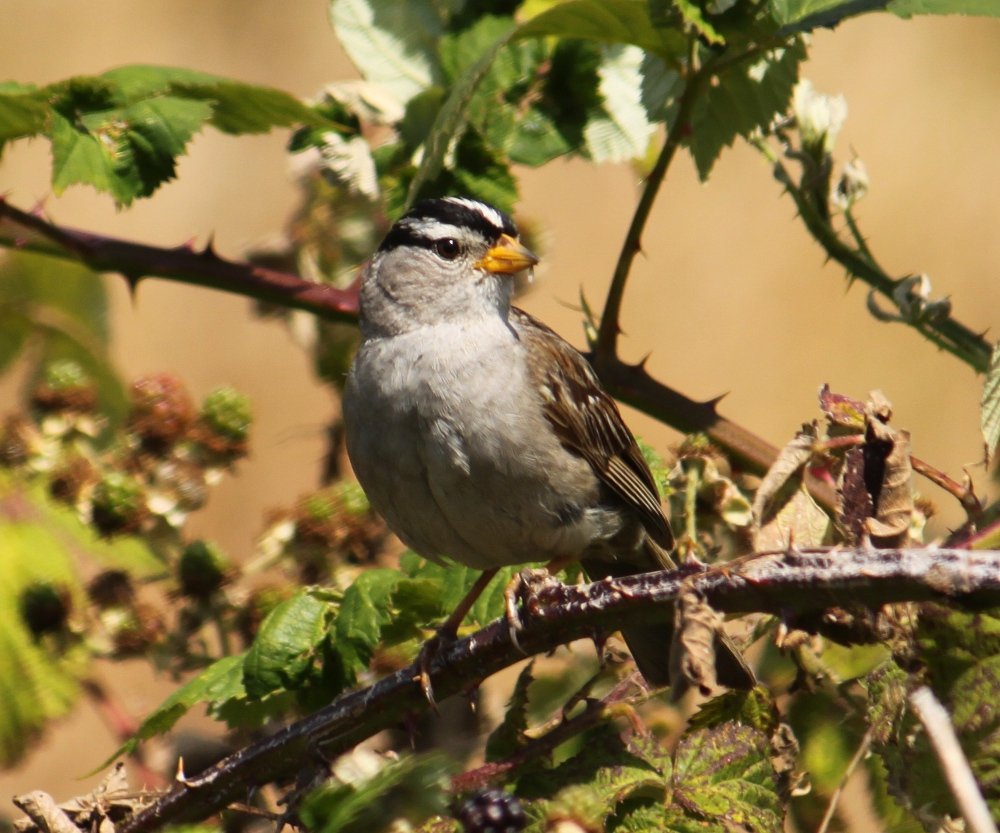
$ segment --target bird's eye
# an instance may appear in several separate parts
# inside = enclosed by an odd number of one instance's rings
[[[453,238],[444,238],[434,242],[434,251],[442,258],[446,260],[455,260],[462,252],[461,246],[457,240]]]

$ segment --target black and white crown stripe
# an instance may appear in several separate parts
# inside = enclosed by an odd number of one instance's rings
[[[503,233],[515,237],[519,234],[510,216],[493,207],[475,200],[458,197],[449,197],[441,199],[430,199],[419,202],[393,226],[378,249],[383,252],[402,246],[417,246],[429,248],[437,241],[450,236],[463,236],[470,231],[479,235],[489,243],[495,243]]]

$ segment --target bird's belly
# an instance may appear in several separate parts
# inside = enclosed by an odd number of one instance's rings
[[[607,532],[610,514],[598,506],[598,483],[587,462],[562,450],[540,410],[515,401],[510,392],[526,388],[517,363],[508,353],[519,348],[517,343],[501,342],[496,348],[508,351],[502,362],[464,348],[459,362],[453,349],[447,356],[448,373],[442,371],[441,354],[425,343],[410,351],[393,345],[391,354],[412,356],[411,362],[389,362],[367,349],[380,346],[372,343],[359,353],[345,397],[345,417],[348,427],[348,449],[357,475],[374,506],[405,544],[429,558],[444,556],[479,569],[579,555],[590,542]],[[352,387],[365,386],[367,408],[360,414]],[[376,365],[384,370],[376,377],[370,369]]]

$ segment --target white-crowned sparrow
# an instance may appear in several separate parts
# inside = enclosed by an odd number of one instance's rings
[[[443,557],[484,570],[531,561],[579,559],[591,580],[668,568],[673,538],[653,478],[630,431],[583,356],[551,330],[510,303],[514,276],[538,261],[520,242],[511,218],[484,203],[464,198],[423,200],[393,226],[368,265],[361,282],[361,342],[343,394],[348,453],[360,483],[391,529],[411,548],[434,561]],[[655,686],[668,683],[672,624],[628,627],[623,634],[642,673]],[[731,685],[752,685],[752,677],[737,657],[719,658],[719,681]]]

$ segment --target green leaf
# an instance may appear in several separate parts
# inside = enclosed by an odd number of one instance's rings
[[[6,141],[36,135],[44,130],[48,119],[48,104],[45,94],[33,85],[22,85],[10,82],[0,84],[0,151]]]
[[[777,23],[788,31],[807,31],[822,26],[831,26],[845,19],[867,12],[884,10],[891,0],[769,0],[770,13]]]
[[[281,603],[265,618],[243,665],[243,682],[248,696],[259,699],[274,692],[299,689],[308,680],[316,676],[316,658],[327,633],[331,611],[329,603],[317,597],[307,588]]]
[[[0,554],[3,564],[3,579],[0,583],[0,703],[0,766],[9,767],[24,755],[31,740],[41,732],[47,722],[66,713],[79,695],[78,681],[84,672],[89,654],[82,644],[70,639],[68,633],[60,632],[45,640],[30,630],[22,612],[22,596],[30,587],[43,584],[65,594],[70,612],[84,602],[83,590],[66,547],[44,526],[34,519],[24,520],[24,510],[31,511],[13,491],[4,490],[5,504],[18,507],[19,519],[4,517],[0,527]]]
[[[547,819],[560,818],[574,819],[582,829],[600,830],[609,828],[608,820],[632,800],[660,804],[664,802],[669,771],[665,772],[659,763],[670,763],[663,759],[653,763],[638,749],[628,748],[612,724],[605,723],[581,736],[580,752],[551,770],[532,769],[518,784],[518,796],[542,797],[534,811]]]
[[[416,94],[439,82],[440,70],[437,61],[437,42],[443,33],[443,24],[433,0],[332,0],[329,7],[329,15],[337,36],[348,55],[366,80],[383,86],[404,104]]]
[[[650,53],[660,55],[671,62],[683,56],[686,42],[683,32],[674,28],[659,28],[651,21],[647,0],[569,0],[548,9],[524,23],[517,31],[516,38],[551,36],[592,40],[608,43],[633,44]]]
[[[730,146],[737,136],[747,136],[755,129],[765,126],[778,114],[786,110],[798,77],[799,64],[807,57],[802,38],[796,38],[786,47],[770,50],[753,62],[743,61],[718,74],[718,82],[705,90],[692,114],[692,131],[687,141],[702,180],[706,180],[723,147]]]
[[[888,5],[888,10],[901,17],[908,17],[918,14],[930,14],[945,15],[950,14],[973,15],[989,17],[1000,17],[1000,6],[993,0],[892,0]]]
[[[737,722],[750,727],[768,736],[778,725],[779,716],[773,700],[765,687],[759,685],[750,691],[741,691],[731,690],[703,703],[689,721],[687,732],[718,726],[726,722]]]
[[[119,748],[101,767],[105,766],[117,758],[132,754],[142,741],[169,731],[180,718],[196,705],[207,702],[230,700],[244,695],[243,678],[244,655],[225,657],[215,662],[173,693],[143,721],[135,735]]]
[[[55,192],[58,196],[70,185],[84,183],[92,185],[95,189],[109,193],[120,203],[125,204],[131,201],[138,191],[138,183],[124,181],[115,169],[114,161],[101,145],[98,139],[89,133],[78,129],[67,119],[60,114],[53,112],[51,134],[53,161],[52,185]]]
[[[38,379],[49,362],[61,359],[70,359],[78,363],[96,385],[99,410],[115,425],[123,418],[128,406],[126,391],[109,357],[108,303],[104,284],[94,272],[78,264],[28,252],[8,252],[0,266],[0,367],[13,359],[28,343],[37,348],[31,355],[28,376],[29,385]]]
[[[693,0],[673,0],[674,7],[680,12],[684,22],[694,30],[700,38],[713,45],[725,45],[725,40],[707,20],[703,11]]]
[[[487,762],[495,762],[511,756],[523,745],[528,724],[528,689],[534,679],[533,673],[534,661],[530,661],[520,672],[514,689],[506,706],[503,720],[490,735],[486,744],[485,755]]]
[[[716,727],[694,731],[682,738],[675,754],[673,782],[673,798],[678,805],[696,817],[719,820],[728,829],[747,829],[780,833],[783,827],[783,813],[777,795],[777,780],[769,758],[769,750],[766,736],[752,727],[730,722]]]
[[[980,403],[981,410],[980,417],[981,430],[986,448],[987,457],[991,457],[1000,441],[1000,342],[993,349]]]
[[[444,813],[448,805],[448,776],[453,767],[439,755],[409,756],[387,764],[372,775],[348,783],[332,781],[306,797],[297,811],[305,827],[311,833],[369,833],[382,830],[413,829],[430,816]]]
[[[425,186],[437,179],[442,170],[445,158],[453,141],[466,121],[467,115],[466,110],[480,83],[486,76],[494,60],[516,31],[513,29],[499,37],[494,44],[485,51],[477,62],[465,72],[460,80],[452,86],[447,98],[439,110],[432,129],[425,142],[424,155],[408,189],[407,204],[412,205],[423,193]]]
[[[211,125],[221,131],[233,135],[266,133],[274,127],[288,127],[301,124],[328,128],[340,126],[320,116],[314,109],[295,97],[281,90],[220,79],[212,82],[200,84],[180,83],[171,86],[175,94],[188,98],[204,100],[212,104]]]
[[[598,71],[602,106],[598,114],[591,116],[584,129],[587,153],[596,162],[620,162],[643,157],[657,126],[650,120],[642,98],[645,53],[637,47],[617,45],[603,48],[601,65]]]

